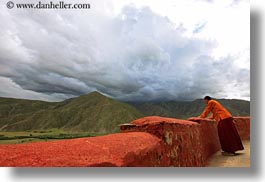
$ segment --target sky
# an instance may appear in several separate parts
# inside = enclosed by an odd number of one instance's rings
[[[59,101],[96,91],[113,98],[124,101],[184,100],[190,100],[202,98],[206,95],[216,98],[239,99],[250,100],[250,2],[245,0],[187,0],[183,1],[173,0],[89,0],[64,0],[65,3],[90,3],[91,8],[75,10],[71,9],[61,10],[52,9],[48,10],[40,9],[8,9],[5,2],[0,2],[0,97],[7,97],[51,101]],[[32,0],[25,0],[24,3],[37,2]],[[15,4],[23,1],[14,0]],[[42,0],[43,4],[50,1]]]

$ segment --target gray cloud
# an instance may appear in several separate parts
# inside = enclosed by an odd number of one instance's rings
[[[0,20],[5,26],[0,27],[0,68],[1,84],[5,79],[5,84],[9,83],[16,84],[16,90],[21,89],[21,98],[27,94],[35,93],[34,97],[46,100],[58,100],[80,95],[96,90],[117,99],[126,100],[155,100],[190,99],[199,98],[207,94],[213,95],[215,97],[227,95],[226,84],[233,84],[231,92],[241,92],[243,87],[246,91],[241,93],[244,97],[249,94],[249,70],[245,70],[234,65],[235,57],[227,57],[216,60],[210,54],[216,43],[211,41],[187,37],[182,34],[186,31],[177,27],[166,18],[154,13],[148,8],[137,8],[131,5],[125,7],[118,16],[112,17],[103,12],[97,10],[81,11],[25,11],[21,10],[10,11],[6,8],[0,7]],[[6,92],[0,91],[1,96],[6,96]],[[15,93],[14,97],[19,97],[19,93]],[[9,94],[12,96],[12,89]]]

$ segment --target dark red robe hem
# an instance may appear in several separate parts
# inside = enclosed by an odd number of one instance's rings
[[[244,148],[242,142],[238,133],[235,125],[233,122],[233,118],[231,117],[223,120],[220,120],[217,127],[218,127],[218,133],[221,146],[222,150],[226,152],[232,153],[237,151],[239,150],[243,150]]]

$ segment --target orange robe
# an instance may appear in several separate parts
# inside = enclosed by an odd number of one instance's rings
[[[216,120],[218,124],[217,125],[219,139],[221,146],[222,150],[226,152],[234,153],[235,151],[242,150],[245,148],[242,144],[240,137],[234,124],[233,121],[232,115],[218,102],[214,100],[210,100],[207,104],[207,106],[199,117],[204,118],[211,112],[213,114],[211,118]]]
[[[199,117],[202,118],[206,118],[211,111],[212,115],[211,119],[215,119],[217,122],[217,123],[221,120],[222,120],[232,117],[232,115],[218,102],[214,100],[210,100],[207,105],[203,112],[202,113]]]

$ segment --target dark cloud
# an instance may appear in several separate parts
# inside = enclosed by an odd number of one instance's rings
[[[112,17],[97,10],[81,11],[18,11],[10,11],[6,8],[0,8],[0,20],[5,26],[0,27],[0,72],[1,82],[13,84],[12,88],[20,89],[24,92],[21,97],[25,96],[25,90],[35,94],[34,98],[50,100],[59,100],[97,90],[116,99],[127,100],[155,100],[190,99],[199,98],[206,94],[216,97],[227,94],[226,85],[232,83],[236,89],[230,92],[239,91],[243,88],[249,90],[249,71],[234,66],[234,58],[230,57],[215,59],[210,56],[212,51],[216,44],[210,41],[188,37],[184,36],[185,30],[178,28],[167,18],[154,13],[148,8],[137,8],[133,6],[126,6],[118,16]],[[200,31],[206,24],[200,24],[195,31]],[[4,97],[6,92],[0,91]]]

